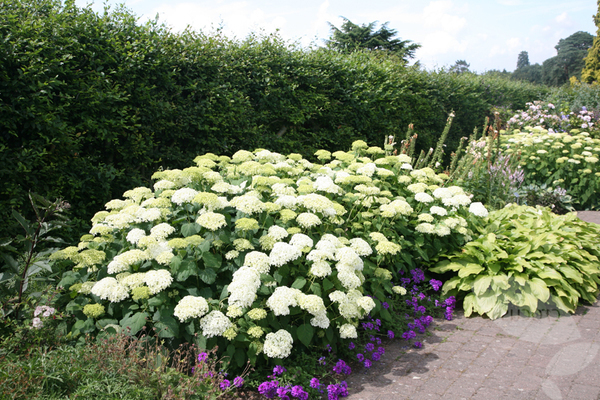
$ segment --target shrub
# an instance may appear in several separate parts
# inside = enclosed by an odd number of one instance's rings
[[[525,182],[556,186],[566,189],[568,195],[572,196],[574,205],[579,209],[598,209],[600,205],[600,198],[596,195],[600,190],[600,170],[598,164],[600,149],[600,139],[592,139],[587,132],[572,131],[572,135],[556,132],[550,132],[540,128],[536,128],[523,132],[516,131],[513,135],[502,135],[503,149],[504,154],[520,154],[520,164],[525,173]]]
[[[465,292],[463,307],[467,318],[474,312],[495,319],[505,314],[511,304],[524,312],[534,314],[543,303],[560,311],[574,313],[581,300],[594,304],[599,293],[600,271],[598,264],[600,252],[597,246],[597,240],[600,230],[598,226],[581,221],[573,214],[561,216],[552,213],[546,208],[512,205],[490,213],[488,219],[478,232],[478,238],[468,243],[459,252],[447,253],[445,259],[428,270],[437,273],[453,272],[455,276],[445,282],[442,289],[443,293],[458,296]]]
[[[386,156],[383,150],[357,140],[350,152],[318,150],[316,156],[329,164],[312,164],[297,154],[286,156],[266,150],[240,151],[230,157],[208,154],[196,158],[196,166],[180,170],[166,170],[155,173],[154,189],[139,187],[124,193],[125,200],[112,200],[93,218],[94,225],[78,246],[64,249],[51,256],[59,263],[70,262],[77,264],[63,276],[60,286],[68,289],[66,309],[78,318],[71,331],[72,335],[95,333],[116,324],[134,336],[145,326],[157,328],[157,335],[176,344],[181,341],[196,342],[201,349],[217,346],[239,368],[248,360],[274,365],[293,351],[330,346],[335,350],[343,340],[355,337],[358,322],[367,315],[391,322],[391,313],[380,304],[393,292],[392,280],[399,281],[399,272],[412,270],[423,260],[435,259],[439,253],[459,248],[470,238],[469,219],[488,214],[482,204],[472,203],[460,187],[442,187],[445,175],[437,175],[429,168],[413,170],[408,155]]]

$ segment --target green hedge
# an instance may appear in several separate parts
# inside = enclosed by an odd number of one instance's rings
[[[386,134],[404,135],[407,125],[413,122],[421,148],[433,147],[451,110],[457,114],[447,144],[451,149],[461,136],[467,136],[480,124],[492,106],[520,108],[548,92],[544,87],[469,74],[460,75],[407,68],[377,53],[338,54],[326,49],[301,49],[274,36],[251,36],[242,41],[232,41],[217,34],[207,35],[190,31],[175,34],[153,21],[141,26],[130,11],[120,8],[97,15],[89,8],[77,8],[72,1],[44,0],[6,0],[0,18],[0,102],[0,219],[8,222],[11,207],[26,213],[27,192],[31,190],[48,197],[62,197],[73,205],[73,215],[83,229],[94,212],[132,186],[149,183],[150,173],[159,168],[178,168],[188,165],[196,155],[208,152],[230,155],[240,149],[268,148],[281,153],[299,153],[310,158],[316,149],[345,149],[357,138],[378,144]],[[9,225],[5,225],[9,235],[15,232]]]

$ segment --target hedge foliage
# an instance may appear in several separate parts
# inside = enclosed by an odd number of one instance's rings
[[[195,156],[209,152],[230,155],[241,149],[267,148],[284,153],[296,152],[310,158],[315,150],[348,148],[355,139],[380,142],[385,134],[403,134],[408,124],[414,123],[420,147],[433,147],[451,110],[457,114],[447,142],[450,148],[482,122],[491,106],[522,108],[548,91],[543,87],[469,74],[461,75],[407,68],[395,60],[370,51],[345,55],[324,49],[303,49],[276,36],[251,36],[236,42],[219,35],[190,31],[174,33],[156,21],[141,25],[131,12],[121,7],[98,14],[87,8],[78,8],[73,1],[45,0],[6,0],[0,18],[0,127],[0,218],[7,222],[11,207],[25,213],[28,190],[49,197],[62,197],[73,206],[73,215],[83,228],[96,210],[128,188],[149,183],[151,172],[161,168],[180,168],[189,164]]]

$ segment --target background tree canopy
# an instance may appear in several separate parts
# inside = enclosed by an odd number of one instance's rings
[[[379,50],[388,52],[397,56],[407,62],[414,57],[414,52],[422,46],[409,40],[403,40],[393,37],[397,35],[397,30],[387,28],[388,22],[382,24],[380,28],[375,31],[376,22],[372,22],[368,24],[358,25],[345,18],[340,30],[329,22],[331,29],[331,35],[330,39],[326,41],[328,47],[345,53],[348,53],[359,50]]]

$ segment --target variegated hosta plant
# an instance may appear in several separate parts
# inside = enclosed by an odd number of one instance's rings
[[[510,205],[501,210],[490,212],[489,223],[482,228],[479,238],[465,245],[463,250],[449,255],[429,271],[440,273],[452,271],[458,274],[444,283],[443,294],[457,295],[461,292],[467,292],[463,305],[466,317],[474,312],[495,319],[505,314],[511,304],[528,313],[534,314],[545,303],[544,307],[574,313],[581,300],[594,304],[599,293],[600,275],[600,228],[596,225],[580,221],[573,212],[562,217],[552,213],[546,208]]]
[[[71,299],[66,308],[78,317],[71,334],[94,333],[109,327],[136,334],[144,327],[157,329],[157,335],[174,341],[196,341],[202,348],[216,346],[241,366],[248,359],[254,362],[285,358],[294,350],[329,344],[335,347],[341,340],[357,337],[356,327],[367,314],[392,322],[391,314],[380,304],[392,293],[397,274],[415,266],[420,259],[428,259],[463,245],[471,234],[468,221],[488,215],[481,203],[473,204],[460,187],[443,187],[446,178],[430,169],[413,170],[410,157],[386,155],[382,149],[357,141],[350,152],[317,151],[316,157],[327,164],[311,163],[297,154],[283,155],[264,150],[236,152],[231,158],[209,154],[195,158],[196,165],[182,170],[165,170],[154,173],[154,189],[139,187],[124,193],[124,200],[112,200],[93,219],[93,227],[77,247],[65,248],[52,256],[58,262],[76,263],[59,284],[70,292]]]

